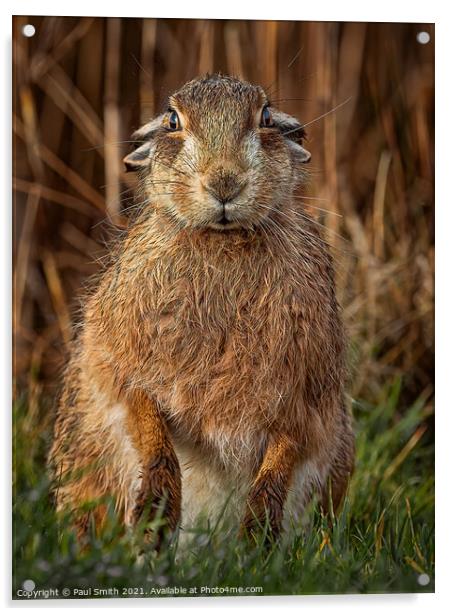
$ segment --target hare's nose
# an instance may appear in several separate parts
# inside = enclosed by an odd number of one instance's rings
[[[219,170],[209,175],[204,184],[206,190],[223,205],[231,201],[239,195],[245,186],[245,181],[240,178],[236,173],[223,170]]]

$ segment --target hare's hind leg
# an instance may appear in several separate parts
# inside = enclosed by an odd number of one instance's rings
[[[324,511],[329,512],[331,503],[334,514],[338,512],[342,504],[348,485],[349,481],[354,469],[354,462],[355,452],[354,437],[349,418],[345,412],[342,432],[339,441],[330,469],[327,480],[323,488],[321,496],[321,506]]]
[[[79,450],[76,465],[72,460],[66,459],[61,460],[60,468],[65,470],[60,473],[55,473],[54,482],[54,494],[56,506],[58,511],[71,513],[71,521],[79,542],[84,543],[92,526],[98,535],[101,531],[108,515],[107,497],[115,495],[107,489],[109,479],[108,474],[102,471],[99,464],[102,460],[101,455],[96,461],[84,459]]]
[[[354,466],[354,438],[348,415],[344,412],[338,441],[331,458],[325,453],[316,458],[300,461],[295,470],[285,510],[285,529],[305,524],[304,518],[305,508],[313,497],[318,501],[323,512],[330,512],[332,504],[333,513],[337,513],[341,506]]]
[[[118,398],[106,393],[107,386],[101,390],[92,374],[86,374],[75,368],[68,371],[65,391],[62,396],[57,420],[54,445],[51,454],[51,463],[55,470],[57,505],[59,509],[68,508],[76,513],[78,535],[83,536],[93,518],[97,527],[101,527],[106,515],[105,505],[96,507],[92,516],[86,516],[83,511],[83,503],[103,500],[112,497],[117,511],[126,525],[138,522],[147,511],[147,521],[152,521],[162,506],[167,525],[174,531],[179,521],[181,502],[181,479],[179,465],[168,431],[155,403],[142,391],[123,391]]]
[[[55,437],[49,460],[53,477],[54,493],[57,509],[73,512],[75,530],[79,538],[83,538],[93,522],[97,532],[101,529],[105,521],[107,513],[107,499],[112,498],[115,504],[115,508],[122,521],[128,523],[139,486],[141,469],[139,454],[134,445],[127,426],[127,411],[125,406],[118,402],[112,402],[93,387],[89,392],[80,389],[75,392],[67,385],[61,400],[55,430]],[[86,511],[87,504],[95,505]]]

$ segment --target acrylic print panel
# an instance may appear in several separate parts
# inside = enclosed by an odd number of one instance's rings
[[[432,24],[45,17],[16,16],[13,21],[14,239],[14,455],[13,598],[50,598],[268,595],[434,591],[433,274],[433,200],[434,28]]]

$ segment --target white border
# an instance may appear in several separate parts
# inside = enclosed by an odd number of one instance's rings
[[[368,21],[413,22],[426,23],[435,21],[435,13],[432,7],[438,2],[413,1],[409,4],[392,0],[380,0],[378,9],[374,3],[355,2],[348,0],[339,2],[318,0],[301,3],[286,1],[271,3],[255,0],[228,0],[228,2],[211,2],[199,0],[178,0],[155,3],[144,0],[136,0],[132,3],[115,4],[110,2],[95,0],[81,0],[73,4],[56,0],[43,0],[39,2],[19,0],[11,3],[11,12],[15,14],[42,15],[50,14],[72,16],[70,15],[152,17],[243,19],[272,19],[281,20],[286,19],[340,21]]]
[[[0,185],[3,192],[1,257],[2,322],[1,369],[3,408],[3,455],[1,525],[4,535],[0,576],[3,602],[8,607],[22,612],[32,607],[36,610],[83,608],[86,613],[115,609],[135,609],[171,612],[181,608],[187,613],[198,613],[200,609],[260,611],[274,614],[278,606],[289,612],[329,610],[337,615],[363,614],[364,608],[369,614],[396,613],[426,614],[428,610],[445,608],[450,604],[452,537],[452,503],[451,442],[453,426],[449,383],[452,345],[451,326],[452,314],[450,296],[453,260],[451,254],[453,222],[452,178],[452,125],[453,97],[451,71],[453,19],[445,1],[399,3],[394,0],[381,0],[378,4],[351,1],[280,2],[266,5],[256,0],[230,0],[225,4],[192,0],[153,3],[148,0],[136,0],[132,3],[118,3],[80,0],[76,3],[45,0],[37,2],[19,0],[2,7],[2,74],[5,78],[0,91],[0,150],[3,156],[0,167]],[[437,365],[436,502],[437,570],[435,595],[390,595],[279,597],[214,599],[123,600],[50,602],[11,602],[10,527],[10,468],[11,434],[10,430],[11,320],[10,298],[11,202],[11,14],[46,15],[96,15],[105,16],[234,18],[243,19],[288,19],[342,21],[394,21],[428,23],[436,22],[436,198],[436,331]]]

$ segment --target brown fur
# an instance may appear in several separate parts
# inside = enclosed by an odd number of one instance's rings
[[[168,132],[169,112],[136,132],[137,148],[125,160],[128,169],[139,170],[147,201],[85,307],[83,323],[65,379],[65,391],[61,398],[51,459],[59,480],[58,505],[76,508],[85,500],[113,494],[126,523],[139,519],[148,502],[151,519],[162,496],[166,497],[165,512],[170,528],[177,527],[181,504],[181,478],[176,449],[184,448],[214,472],[234,478],[249,494],[243,514],[243,528],[248,531],[267,516],[275,536],[280,530],[288,491],[294,480],[295,469],[307,464],[319,479],[307,485],[307,498],[315,490],[326,498],[326,485],[331,481],[334,506],[340,505],[353,464],[353,436],[343,400],[345,339],[336,299],[332,262],[317,226],[292,194],[306,176],[302,166],[310,157],[302,145],[304,130],[296,120],[273,109],[274,126],[260,127],[261,110],[267,99],[262,89],[229,77],[213,76],[191,81],[169,99],[179,116],[182,129]]]

